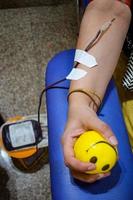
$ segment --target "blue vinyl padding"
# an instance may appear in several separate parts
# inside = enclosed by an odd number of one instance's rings
[[[88,4],[90,0],[82,0],[83,7],[85,8]]]
[[[67,119],[67,112],[68,106],[67,99],[68,89],[51,89],[47,91],[46,95],[46,99],[48,119],[49,148],[50,163],[51,183],[52,199],[55,200],[133,200],[133,157],[130,146],[127,133],[123,119],[119,100],[115,85],[113,80],[111,80],[108,86],[102,106],[99,112],[99,117],[104,121],[109,124],[112,129],[116,135],[118,139],[119,143],[118,149],[119,153],[119,160],[116,166],[113,168],[111,176],[104,179],[91,184],[84,183],[76,180],[72,178],[68,168],[64,164],[61,142],[60,142]],[[65,77],[72,69],[75,50],[71,50],[63,51],[52,58],[47,67],[46,74],[46,86],[52,83]],[[69,87],[70,81],[65,81],[57,86],[62,86]]]

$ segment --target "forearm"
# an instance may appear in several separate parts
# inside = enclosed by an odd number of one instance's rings
[[[76,49],[80,49],[84,50],[88,43],[94,36],[104,23],[110,20],[115,17],[116,19],[112,25],[97,43],[88,52],[96,58],[98,65],[90,69],[80,63],[77,68],[82,68],[88,72],[86,76],[79,80],[75,81],[71,81],[70,91],[79,88],[83,88],[91,91],[95,91],[102,99],[109,81],[111,78],[118,61],[120,54],[128,29],[131,15],[130,14],[129,8],[125,5],[121,3],[114,0],[99,0],[101,1],[94,0],[88,7],[85,13],[81,24],[79,36]],[[77,100],[77,94],[73,94],[69,99],[70,103],[77,101],[82,101],[87,102],[87,97],[78,94],[79,98]]]

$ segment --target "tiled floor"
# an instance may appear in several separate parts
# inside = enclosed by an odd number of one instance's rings
[[[0,8],[13,8],[28,7],[39,6],[54,5],[63,4],[67,2],[68,4],[69,2],[70,4],[71,0],[0,0]]]
[[[44,86],[44,73],[48,60],[56,53],[62,50],[74,47],[76,42],[77,30],[75,1],[68,2],[70,3],[53,6],[34,7],[0,10],[0,91],[1,95],[0,104],[0,113],[2,113],[5,118],[16,115],[24,115],[35,114],[37,113],[38,97]],[[0,155],[0,200],[47,200],[51,199],[50,195],[49,164],[45,165],[41,170],[33,174],[25,174],[15,169],[6,156],[7,155]],[[41,112],[45,112],[44,107]]]

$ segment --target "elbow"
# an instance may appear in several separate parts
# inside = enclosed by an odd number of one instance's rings
[[[128,23],[130,23],[131,17],[131,11],[128,5],[125,4],[119,1],[113,0],[95,0],[91,1],[88,5],[86,9],[86,12],[95,11],[101,13],[105,15],[109,15],[109,13],[114,16],[120,18]]]

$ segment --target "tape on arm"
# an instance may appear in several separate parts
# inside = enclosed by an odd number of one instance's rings
[[[66,79],[71,80],[78,80],[84,77],[87,73],[88,72],[82,69],[77,68],[73,68],[69,74],[67,75]]]
[[[89,68],[91,68],[97,65],[97,63],[95,57],[91,55],[87,52],[83,50],[77,49],[76,49],[74,61],[82,64]]]
[[[89,54],[85,51],[78,49],[77,49],[75,53],[75,56],[74,61],[75,61],[84,65],[89,68],[91,68],[97,65],[97,63],[95,57]],[[71,72],[70,72],[66,78],[66,79],[71,80],[78,80],[84,77],[87,73],[88,72],[82,69],[77,68],[73,68]]]

